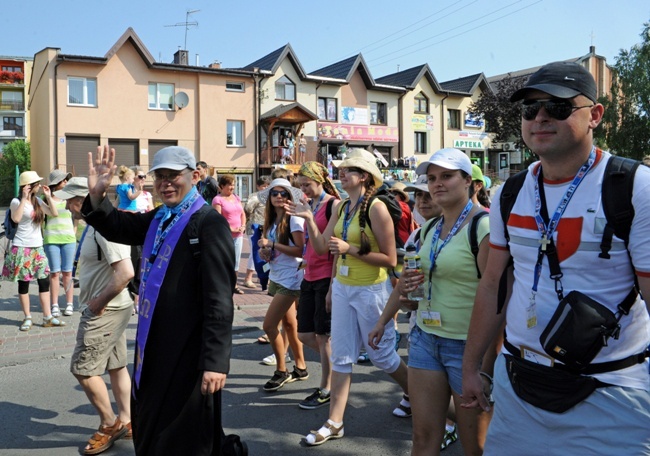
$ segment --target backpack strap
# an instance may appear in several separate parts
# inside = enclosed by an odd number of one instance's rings
[[[504,232],[504,236],[508,244],[510,239],[507,227],[507,223],[511,212],[519,192],[523,186],[528,170],[526,169],[510,177],[504,182],[499,200],[500,204],[500,212],[503,222]],[[508,273],[508,268],[514,263],[511,256],[508,265],[502,274],[499,283],[497,302],[497,314],[501,313],[506,302],[508,288],[507,283]]]
[[[429,220],[424,223],[420,229],[416,236],[415,242],[420,242],[420,246],[425,240],[432,227],[442,218],[439,216]]]
[[[477,232],[478,228],[478,224],[482,218],[488,215],[488,212],[481,210],[474,215],[471,220],[468,229],[468,233],[470,245],[471,250],[474,257],[477,274],[477,278],[481,279],[481,275],[478,264],[478,255],[479,251],[478,236]]]
[[[190,219],[187,226],[187,234],[189,239],[189,243],[192,254],[195,261],[200,260],[201,253],[199,237],[203,220],[207,214],[213,208],[207,204],[191,215]]]
[[[612,245],[612,238],[614,234],[625,242],[626,249],[628,246],[630,229],[635,213],[632,203],[634,176],[640,163],[632,159],[616,156],[611,156],[608,161],[605,170],[602,187],[602,197],[603,211],[607,220],[600,246],[601,250],[599,257],[605,259],[610,259],[609,251]]]
[[[325,209],[326,209],[326,218],[328,223],[331,217],[333,204],[336,199],[334,196],[327,201]]]

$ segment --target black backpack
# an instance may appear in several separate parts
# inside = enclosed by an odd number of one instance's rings
[[[611,156],[606,165],[603,179],[601,196],[606,223],[600,246],[601,251],[599,257],[605,259],[610,259],[609,251],[612,245],[612,239],[614,234],[625,242],[626,249],[629,242],[629,235],[634,215],[634,208],[632,204],[634,177],[640,162],[632,159],[616,156]],[[528,170],[526,169],[509,178],[504,183],[500,198],[500,211],[504,226],[504,233],[506,241],[510,240],[507,228],[507,222],[519,192],[523,186]],[[500,313],[505,303],[505,295],[507,291],[506,280],[506,272],[504,272],[499,286],[498,307],[498,313]]]
[[[369,212],[374,199],[378,199],[385,204],[395,227],[396,228],[401,219],[402,215],[402,209],[394,194],[388,191],[388,187],[382,184],[371,198],[366,207],[366,214],[365,214],[368,227],[372,230],[371,222]],[[397,249],[404,247],[404,242],[399,237],[397,230],[395,228],[394,235]],[[339,208],[339,218],[342,213],[346,205],[351,203],[347,198]]]
[[[11,211],[9,208],[6,212],[5,217],[3,224],[4,232],[5,237],[9,240],[13,240],[15,236],[17,229],[18,225],[12,220],[11,215]]]
[[[478,264],[478,257],[479,249],[477,229],[479,221],[485,216],[490,214],[486,211],[481,210],[473,216],[468,227],[468,233],[471,251],[474,257],[475,265],[477,273],[477,278],[481,279],[481,275]],[[415,239],[416,244],[424,242],[431,229],[440,219],[440,216],[426,222],[420,229]]]

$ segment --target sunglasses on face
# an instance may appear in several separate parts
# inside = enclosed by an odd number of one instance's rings
[[[145,179],[146,177],[146,175],[138,175],[137,178],[141,179]]]
[[[558,120],[566,120],[571,116],[573,112],[580,109],[593,107],[595,105],[579,106],[573,106],[569,100],[559,99],[553,99],[549,100],[524,100],[523,104],[522,115],[523,118],[528,121],[534,120],[542,107],[551,118]]]
[[[165,174],[157,172],[154,173],[154,179],[157,181],[161,181],[174,182],[182,175],[187,173],[183,171],[180,172],[178,172]]]
[[[351,168],[339,168],[339,173],[345,174],[354,173],[359,173],[359,174],[363,172],[361,169],[357,168],[349,167]]]
[[[270,193],[272,197],[275,197],[280,196],[285,199],[289,197],[289,192],[284,190],[282,191],[272,190]]]

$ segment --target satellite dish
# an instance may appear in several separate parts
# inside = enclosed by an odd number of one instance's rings
[[[174,99],[175,103],[178,107],[179,109],[183,109],[184,108],[188,105],[189,101],[189,99],[188,95],[184,92],[179,92],[175,95]]]

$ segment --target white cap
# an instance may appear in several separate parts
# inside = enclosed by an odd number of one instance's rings
[[[416,170],[416,174],[421,175],[426,173],[429,165],[433,164],[451,170],[461,170],[472,176],[472,164],[468,156],[463,152],[454,148],[446,148],[437,151],[426,161],[419,164]]]

